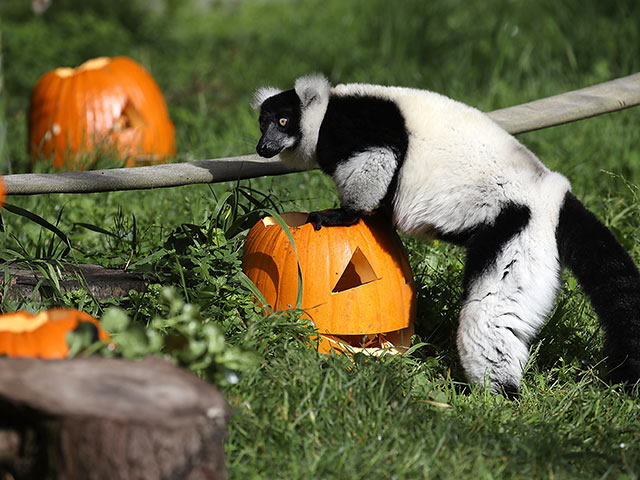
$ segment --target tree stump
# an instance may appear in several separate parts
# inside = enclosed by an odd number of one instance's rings
[[[226,479],[223,444],[231,408],[216,388],[192,374],[161,358],[148,358],[137,362],[98,357],[48,361],[38,359],[0,358],[0,479],[113,480]]]

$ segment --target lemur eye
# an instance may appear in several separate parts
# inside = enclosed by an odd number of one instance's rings
[[[288,118],[284,117],[280,117],[282,118],[279,118],[278,122],[281,127],[285,127],[288,123]]]

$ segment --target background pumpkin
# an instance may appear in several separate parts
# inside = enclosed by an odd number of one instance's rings
[[[308,215],[303,213],[290,213],[281,215],[289,227],[297,249],[303,281],[302,307],[305,311],[304,317],[311,319],[325,339],[319,349],[326,351],[334,339],[358,347],[384,347],[386,343],[397,346],[409,346],[415,317],[415,295],[413,279],[404,248],[396,233],[382,217],[372,216],[360,220],[358,224],[348,227],[330,227],[315,231],[312,225],[304,223]],[[243,259],[243,271],[254,283],[274,310],[295,308],[298,285],[296,256],[286,234],[273,218],[267,217],[256,224],[250,231],[245,241]]]
[[[127,157],[126,166],[162,162],[168,156],[175,155],[175,132],[161,91],[149,73],[135,61],[126,57],[99,57],[88,61],[76,68],[58,68],[43,75],[33,89],[29,115],[29,142],[30,152],[34,160],[44,156],[47,160],[51,159],[54,167],[66,165],[70,168],[83,167],[80,154],[93,152],[97,148],[112,151],[122,158]]]
[[[13,357],[24,357],[50,359],[58,359],[65,358],[70,351],[66,341],[67,333],[74,330],[83,322],[87,322],[95,326],[97,339],[106,340],[110,337],[101,327],[98,321],[86,313],[77,310],[59,308],[44,311],[34,315],[21,311],[0,315],[0,355],[7,355]]]

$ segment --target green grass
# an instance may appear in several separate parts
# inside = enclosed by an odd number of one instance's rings
[[[465,385],[454,347],[465,252],[449,245],[405,238],[418,292],[417,349],[408,357],[380,359],[322,357],[306,346],[310,330],[292,315],[260,317],[239,271],[243,236],[263,206],[283,211],[321,209],[338,204],[333,184],[317,171],[234,183],[148,191],[82,195],[50,195],[8,199],[10,203],[34,213],[58,228],[61,234],[7,210],[2,213],[0,256],[5,265],[19,262],[57,279],[59,262],[89,262],[143,273],[150,291],[100,303],[84,291],[15,301],[2,298],[2,311],[63,305],[79,307],[101,317],[111,306],[107,323],[128,333],[123,348],[132,357],[158,351],[221,386],[234,410],[225,449],[231,478],[638,478],[640,467],[640,400],[605,382],[598,322],[575,280],[566,273],[556,307],[533,349],[519,400],[511,401]],[[321,70],[332,82],[365,81],[433,89],[488,111],[604,81],[640,70],[640,6],[637,2],[561,1],[519,2],[500,0],[470,3],[459,0],[389,2],[384,0],[222,1],[206,8],[175,0],[156,11],[139,2],[56,0],[42,17],[31,15],[28,2],[13,0],[1,4],[9,159],[0,163],[2,174],[28,172],[26,120],[30,91],[41,74],[60,65],[75,65],[98,55],[130,55],[150,70],[165,94],[177,130],[178,161],[251,153],[259,135],[255,114],[248,106],[254,88],[265,83],[287,88],[298,75]],[[571,179],[574,191],[611,229],[640,264],[640,119],[637,108],[519,136],[548,166]]]

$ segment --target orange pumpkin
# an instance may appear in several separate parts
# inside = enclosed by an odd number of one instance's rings
[[[175,134],[162,93],[153,79],[143,67],[128,57],[99,57],[88,61],[76,68],[58,68],[43,75],[33,89],[29,117],[29,132],[30,152],[35,161],[41,155],[51,160],[54,167],[65,165],[70,168],[82,168],[82,154],[90,153],[98,148],[116,153],[122,158],[127,157],[126,166],[163,162],[164,158],[175,154]]]
[[[289,227],[296,246],[303,280],[302,307],[305,311],[304,316],[311,319],[321,334],[320,351],[327,352],[331,349],[352,350],[387,347],[408,347],[413,330],[416,303],[413,279],[402,243],[390,225],[381,217],[373,216],[362,219],[355,225],[348,227],[324,227],[317,232],[311,224],[305,224],[308,213],[289,213],[282,216]],[[250,231],[245,241],[242,267],[245,273],[254,283],[274,311],[295,308],[298,286],[298,273],[295,253],[286,234],[273,218],[267,217],[256,224]]]
[[[97,331],[98,340],[106,340],[110,337],[101,327],[98,321],[86,313],[72,309],[57,308],[44,311],[34,315],[21,311],[0,315],[0,355],[7,355],[13,357],[24,357],[50,359],[58,359],[65,358],[69,352],[69,347],[66,342],[66,334],[74,330],[83,322],[88,322],[94,325]]]

